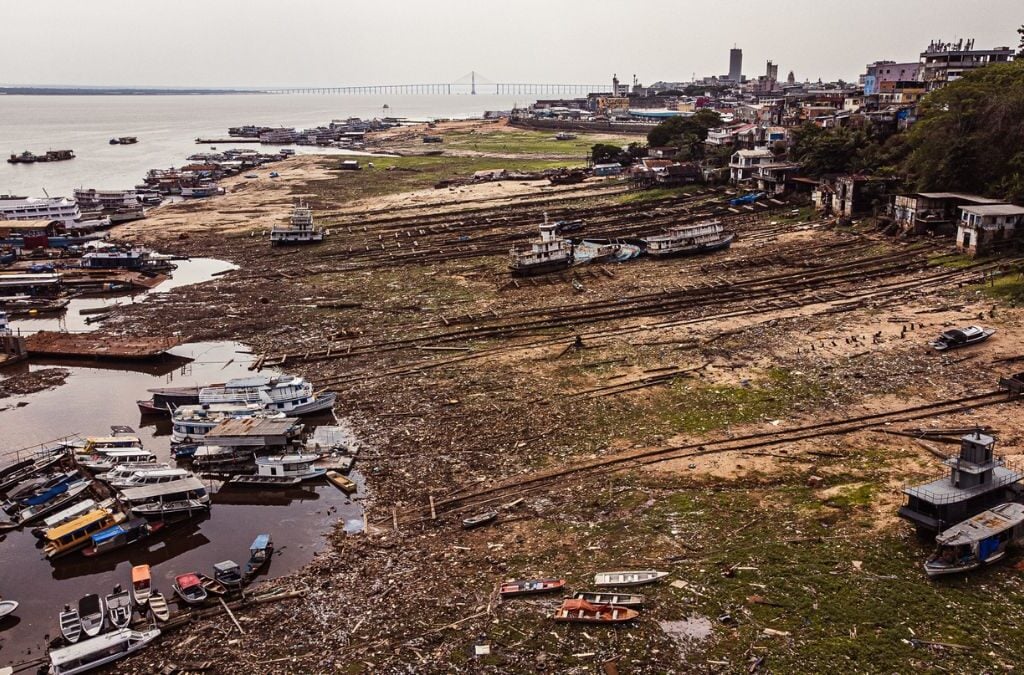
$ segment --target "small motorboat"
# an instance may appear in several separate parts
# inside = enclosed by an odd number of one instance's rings
[[[225,595],[228,591],[226,585],[203,573],[196,573],[196,575],[199,579],[201,584],[208,594],[220,596]]]
[[[470,529],[489,523],[494,522],[498,517],[498,511],[488,511],[467,518],[462,521],[462,525],[463,529]]]
[[[111,624],[117,628],[125,628],[129,625],[132,614],[132,603],[129,591],[125,590],[119,584],[114,586],[113,592],[106,597],[107,613]]]
[[[0,600],[0,618],[6,617],[14,612],[18,608],[19,604],[17,601],[9,600]]]
[[[566,583],[565,579],[541,579],[539,580],[517,580],[503,583],[500,588],[500,594],[504,597],[509,597],[521,595],[544,593],[556,590],[562,588]]]
[[[357,486],[355,482],[338,472],[336,471],[330,470],[326,472],[327,480],[345,493],[351,494],[357,491]]]
[[[937,351],[944,351],[968,346],[982,342],[991,337],[997,331],[994,329],[985,329],[979,326],[972,325],[964,328],[948,330],[944,332],[935,340],[929,344]]]
[[[174,592],[185,602],[189,604],[202,604],[208,597],[207,591],[203,586],[199,577],[194,573],[188,573],[176,577],[172,587]]]
[[[151,596],[152,589],[151,570],[149,565],[142,564],[134,566],[131,571],[132,583],[131,592],[133,602],[141,608],[148,602]]]
[[[595,605],[583,599],[575,598],[565,600],[561,606],[555,612],[553,617],[554,621],[567,622],[610,624],[623,623],[631,621],[637,618],[640,614],[636,610],[614,605]]]
[[[66,641],[73,644],[79,640],[82,632],[82,626],[78,611],[67,603],[59,616],[59,625],[61,633]]]
[[[89,594],[80,599],[78,606],[78,612],[80,619],[82,632],[88,637],[96,637],[102,630],[105,623],[105,609],[102,598],[96,594]]]
[[[580,591],[573,595],[573,599],[582,599],[596,605],[611,605],[634,608],[643,606],[645,602],[644,596],[633,594],[623,594],[613,593]]]
[[[244,582],[240,566],[232,560],[220,561],[213,566],[214,572],[214,579],[225,586],[230,590],[241,588]]]
[[[594,580],[595,585],[600,586],[624,586],[641,585],[655,582],[667,576],[668,572],[649,570],[637,570],[635,571],[620,571],[600,573],[596,574]]]
[[[259,534],[250,546],[250,558],[246,565],[244,576],[245,579],[250,579],[261,569],[268,564],[273,554],[274,547],[270,534]]]
[[[158,590],[154,590],[150,595],[148,603],[149,608],[156,620],[163,622],[168,621],[170,614],[168,604],[165,598]]]

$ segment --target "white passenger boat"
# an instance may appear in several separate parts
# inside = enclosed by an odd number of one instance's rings
[[[0,522],[0,529],[10,529],[27,525],[49,514],[64,508],[68,505],[74,503],[89,487],[91,481],[77,480],[67,485],[65,491],[45,503],[30,506],[12,514],[10,520],[6,522]]]
[[[594,580],[595,585],[603,587],[606,586],[628,586],[652,583],[668,576],[668,572],[649,570],[632,570],[630,571],[619,571],[600,573],[596,574]]]
[[[49,654],[51,675],[72,675],[85,672],[116,661],[145,647],[158,637],[162,631],[155,628],[143,631],[137,631],[124,628],[116,631],[86,640],[62,648],[51,650]]]
[[[77,460],[81,467],[98,472],[108,471],[121,464],[136,463],[149,463],[158,461],[156,456],[153,452],[137,447],[105,451],[101,454],[92,455],[87,458],[81,458]]]
[[[287,415],[302,415],[315,413],[332,409],[337,395],[333,392],[315,393],[312,384],[300,376],[282,375],[277,377],[259,376],[233,379],[224,384],[207,387],[200,390],[199,397],[200,404],[221,404],[230,403],[257,404],[268,410],[285,413]]]
[[[325,475],[326,468],[313,466],[322,456],[314,454],[292,454],[256,458],[257,474],[235,476],[228,482],[238,485],[279,485],[284,486],[297,484],[304,481],[319,478]]]
[[[207,510],[210,506],[210,498],[204,485],[198,478],[192,476],[170,482],[123,489],[119,493],[123,502],[129,503],[132,513],[150,518],[160,518],[166,516]]]
[[[128,463],[117,465],[110,470],[95,475],[96,479],[110,484],[114,482],[121,481],[128,478],[138,471],[142,470],[161,469],[166,469],[171,468],[168,463],[160,462],[142,462],[140,463]]]
[[[316,228],[313,222],[312,209],[300,202],[295,206],[287,224],[275,224],[272,228],[270,234],[271,245],[286,245],[318,243],[323,241],[325,234],[324,230]]]
[[[193,476],[192,472],[186,469],[178,468],[162,468],[158,469],[142,469],[134,471],[131,475],[126,478],[116,479],[109,482],[111,487],[119,489],[166,483]]]

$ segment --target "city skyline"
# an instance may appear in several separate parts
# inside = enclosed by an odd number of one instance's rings
[[[408,2],[376,7],[339,5],[303,0],[283,6],[266,0],[223,0],[212,5],[186,0],[171,6],[113,0],[98,14],[94,6],[62,0],[44,4],[19,3],[7,9],[8,26],[46,26],[45,46],[35,30],[14,30],[0,45],[0,58],[5,64],[4,85],[223,87],[318,86],[454,81],[473,69],[489,80],[505,82],[604,82],[617,72],[625,82],[635,73],[643,84],[729,74],[729,51],[734,45],[743,50],[744,75],[757,76],[770,59],[782,73],[795,72],[798,80],[855,80],[867,63],[882,59],[913,61],[933,39],[974,38],[978,47],[1016,46],[1018,21],[1005,21],[1018,6],[1008,0],[993,0],[985,13],[948,0],[891,5],[873,0],[840,11],[806,0],[792,0],[772,5],[750,4],[723,14],[720,7],[654,0],[638,8],[614,0],[550,3],[528,0],[510,7],[451,0],[440,13],[435,7]]]

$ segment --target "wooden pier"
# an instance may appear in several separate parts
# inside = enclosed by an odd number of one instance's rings
[[[257,144],[261,143],[260,139],[248,137],[231,137],[233,138],[221,139],[213,139],[195,138],[195,144]]]
[[[58,357],[141,360],[157,358],[181,342],[175,337],[140,337],[105,335],[93,333],[78,334],[62,332],[41,331],[25,339],[29,355],[41,355]]]

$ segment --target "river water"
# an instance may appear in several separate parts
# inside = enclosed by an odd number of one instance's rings
[[[73,188],[124,189],[139,184],[148,169],[183,165],[187,156],[209,148],[195,145],[194,138],[226,138],[228,127],[250,124],[304,128],[328,123],[333,119],[394,116],[414,119],[480,116],[485,110],[506,110],[528,101],[507,96],[481,95],[358,96],[354,95],[252,95],[130,96],[0,96],[0,154],[3,158],[27,150],[38,154],[50,149],[73,149],[77,159],[31,165],[0,162],[0,193],[27,196],[71,196]],[[109,145],[110,137],[135,135],[140,141],[133,145]],[[297,152],[324,153],[322,149],[295,145]],[[270,146],[246,145],[255,148]]]
[[[211,572],[212,564],[229,558],[244,565],[251,540],[260,532],[272,533],[278,552],[266,573],[269,578],[288,573],[308,563],[325,544],[324,534],[342,520],[347,531],[358,531],[362,525],[362,480],[357,471],[351,474],[361,488],[354,501],[326,482],[310,483],[296,490],[221,489],[213,494],[210,515],[176,527],[142,544],[90,559],[74,554],[52,562],[45,560],[29,530],[9,532],[0,543],[0,596],[21,603],[15,614],[0,621],[0,665],[18,662],[44,654],[47,639],[58,634],[56,616],[65,603],[74,603],[86,593],[108,594],[116,583],[128,587],[130,566],[143,563],[152,565],[154,584],[170,598],[172,577],[187,571]],[[71,435],[108,435],[111,425],[128,425],[137,431],[145,447],[173,465],[169,448],[170,420],[140,416],[135,400],[147,398],[147,388],[201,384],[248,375],[252,356],[247,346],[235,342],[189,343],[171,350],[174,357],[133,367],[98,362],[31,362],[0,371],[0,377],[50,367],[65,367],[71,372],[64,385],[25,396],[0,399],[0,453]],[[180,263],[172,278],[150,293],[165,292],[176,286],[208,280],[212,274],[233,267],[220,260],[196,259]],[[54,319],[16,321],[14,328],[25,332],[54,327]],[[334,423],[332,414],[304,418],[307,427]],[[89,328],[78,323],[77,304],[63,323],[74,331]],[[90,306],[106,300],[93,298],[72,301]],[[211,492],[221,486],[210,482]],[[146,294],[132,300],[146,301]]]

